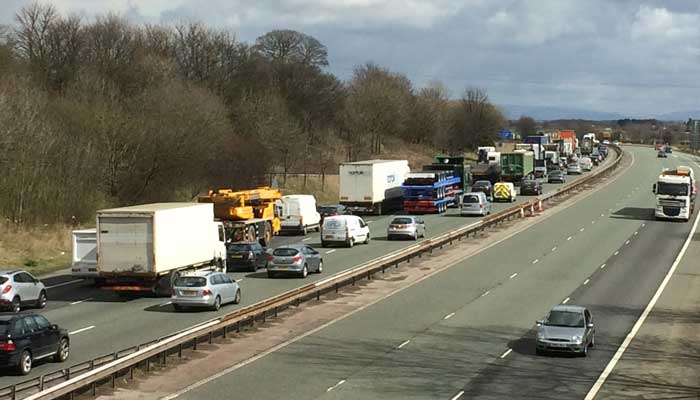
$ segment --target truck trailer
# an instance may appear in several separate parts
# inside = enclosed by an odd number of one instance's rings
[[[352,212],[356,214],[373,214],[377,215],[402,208],[403,194],[401,186],[410,170],[407,160],[367,160],[340,164],[339,171],[339,203],[345,206]]]
[[[510,153],[501,153],[501,179],[505,181],[514,182],[519,182],[526,176],[530,174],[534,174],[534,170],[535,166],[534,161],[534,155],[532,152],[522,151],[518,151]]]
[[[459,200],[464,192],[469,180],[469,168],[465,163],[465,157],[436,156],[433,164],[425,165],[422,172],[408,174],[402,186],[404,200],[402,209],[409,213],[441,213],[446,211],[447,207],[459,205]]]

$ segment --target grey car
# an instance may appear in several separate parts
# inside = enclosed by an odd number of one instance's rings
[[[0,272],[0,307],[14,312],[18,312],[26,306],[41,308],[45,308],[47,301],[47,296],[46,289],[43,283],[28,272],[21,270],[6,270]]]
[[[237,282],[224,273],[211,271],[199,271],[197,272],[176,278],[173,286],[173,290],[171,298],[172,304],[176,311],[181,311],[186,307],[207,308],[217,311],[223,304],[230,303],[238,304],[241,300],[241,288]]]
[[[267,262],[267,274],[269,278],[273,278],[278,275],[283,274],[292,274],[302,278],[306,278],[310,272],[321,273],[323,269],[323,260],[320,253],[310,246],[299,244],[292,244],[276,248],[269,254]]]
[[[537,354],[542,354],[546,352],[567,352],[581,355],[585,357],[588,353],[589,348],[595,346],[595,329],[590,311],[584,307],[573,305],[561,305],[554,306],[543,321],[537,321],[538,329],[536,340],[536,350]]]
[[[471,216],[475,215],[480,216],[485,216],[491,213],[491,204],[484,192],[469,192],[464,194],[461,201],[460,210],[460,216]]]
[[[581,165],[577,162],[575,163],[569,164],[567,168],[567,173],[568,175],[572,175],[574,174],[579,175],[583,173]]]
[[[425,237],[426,229],[425,223],[422,219],[412,216],[398,216],[392,220],[387,229],[387,239],[391,240],[399,237],[410,238],[414,240]]]

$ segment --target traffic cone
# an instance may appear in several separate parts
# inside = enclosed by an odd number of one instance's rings
[[[523,218],[525,217],[524,209],[522,207],[520,210],[520,217]]]
[[[543,212],[544,208],[543,209],[543,204],[541,200],[539,200],[538,203],[538,210],[536,211],[540,212]]]
[[[530,212],[529,216],[532,217],[536,216],[534,208],[534,205],[530,205]]]

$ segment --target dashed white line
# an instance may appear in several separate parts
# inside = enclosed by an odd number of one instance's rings
[[[512,349],[509,349],[503,353],[500,357],[502,359],[508,356],[512,351]]]
[[[455,400],[459,399],[463,396],[464,392],[465,391],[461,391],[459,392],[454,396],[449,400]]]
[[[591,223],[591,224],[595,224],[596,222],[594,219]]]
[[[511,279],[515,278],[518,274],[517,272],[515,273],[514,273],[511,275],[510,275],[509,279]]]
[[[625,245],[628,245],[630,242],[630,240],[627,240],[625,243]]]
[[[539,259],[536,259],[532,261],[532,264],[537,264],[539,261]]]
[[[490,292],[490,290],[485,292],[479,297],[484,297],[488,295]]]
[[[600,267],[600,269],[604,269],[606,266],[605,262],[604,265],[603,263]]]
[[[645,223],[643,223],[642,222],[641,227],[645,227]]]
[[[619,254],[619,251],[616,251],[612,254],[616,256]]]
[[[173,303],[171,302],[173,301],[170,301],[159,305],[159,307],[162,307],[167,306]]]
[[[570,241],[572,238],[572,236],[569,236],[567,239],[567,241]]]
[[[326,254],[330,254],[336,251],[336,249],[334,249],[330,250],[326,251],[325,255]]]
[[[309,238],[302,239],[302,242],[305,242],[308,241],[313,239],[309,237]]]
[[[78,280],[74,280],[58,284],[50,286],[46,286],[46,289],[51,289],[68,285],[76,283],[81,282],[84,280],[82,279],[76,279]]]
[[[634,235],[638,235],[638,231],[636,231],[635,230]]]
[[[400,349],[404,347],[405,346],[410,343],[410,340],[407,340],[405,341],[398,346],[398,349]]]
[[[234,281],[237,283],[241,283],[239,282],[243,281],[244,278],[241,278]]]
[[[333,386],[327,388],[327,392],[329,392],[333,390],[339,386],[346,382],[346,380],[341,380]]]
[[[601,217],[604,217],[606,215],[602,213],[601,212]],[[609,211],[612,211],[612,209],[609,209]]]
[[[82,300],[71,302],[70,305],[76,305],[90,300],[93,298],[87,298]]]
[[[70,334],[68,335],[72,335],[84,332],[92,329],[96,327],[93,325],[94,326],[90,326],[76,330],[68,333]]]
[[[562,304],[567,304],[569,302],[570,298],[568,297],[562,301]]]
[[[586,231],[585,230],[585,228],[580,228],[580,232]]]
[[[449,319],[455,315],[454,311],[453,313],[451,313],[447,315],[442,319],[446,320]]]
[[[590,281],[590,279],[586,279],[583,283],[583,285],[587,285]]]
[[[552,248],[551,251],[553,252],[557,250],[557,247],[556,246]]]

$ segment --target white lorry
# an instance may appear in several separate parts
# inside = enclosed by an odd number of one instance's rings
[[[97,268],[97,247],[96,228],[91,229],[73,230],[71,234],[72,240],[72,252],[71,275],[77,278],[98,279],[99,275]]]
[[[169,295],[173,280],[183,272],[206,267],[224,270],[226,260],[225,233],[222,223],[214,221],[213,203],[156,203],[103,210],[97,211],[97,264],[99,275],[104,281],[103,287],[120,292],[152,292],[157,295]]]
[[[384,212],[401,209],[403,196],[401,186],[410,170],[407,160],[370,160],[366,161],[352,162],[340,164],[339,173],[339,203],[347,207],[351,212],[361,214],[372,214],[380,215]]]
[[[653,187],[653,191],[656,195],[656,200],[655,215],[656,219],[680,219],[687,222],[690,218],[693,212],[694,206],[694,200],[697,193],[697,189],[693,169],[685,166],[680,166],[674,169],[663,169]]]

